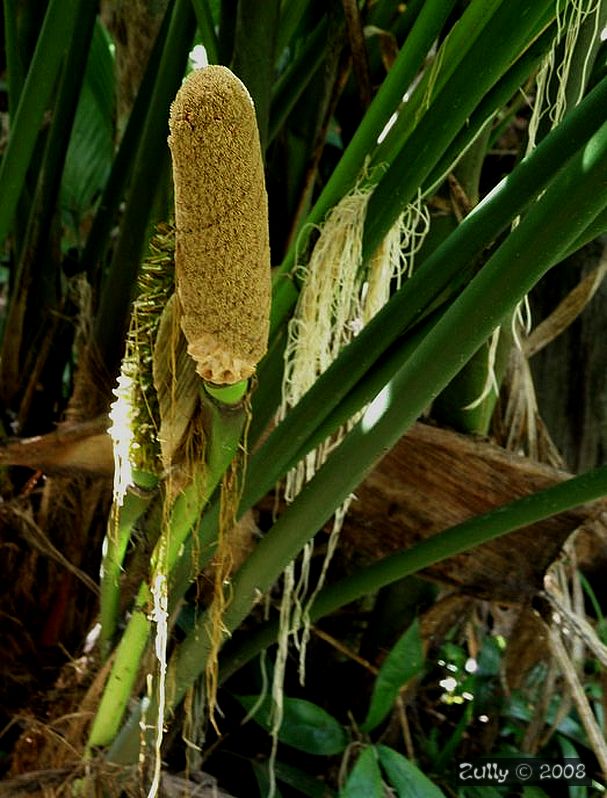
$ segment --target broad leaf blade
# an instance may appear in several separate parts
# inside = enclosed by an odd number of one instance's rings
[[[77,24],[80,4],[75,0],[64,2],[54,0],[48,5],[31,64],[20,96],[19,103],[11,120],[11,127],[9,140],[0,163],[0,180],[3,196],[0,206],[0,244],[4,241],[11,228],[14,214],[32,158],[45,113],[49,110],[53,89],[67,50]]]
[[[91,46],[84,83],[75,119],[73,132],[68,150],[62,185],[62,204],[64,209],[75,215],[76,219],[89,210],[95,198],[103,188],[111,167],[114,145],[113,115],[114,111],[114,66],[107,35],[99,23],[97,23]]]
[[[434,784],[410,761],[396,751],[386,746],[378,745],[377,750],[381,765],[387,776],[390,783],[396,790],[398,798],[445,798],[444,793]]]
[[[275,767],[276,779],[295,789],[300,793],[311,798],[334,798],[337,794],[327,784],[311,775],[300,768],[281,762],[276,762]]]
[[[383,798],[385,794],[382,781],[381,773],[377,759],[377,750],[373,747],[368,747],[361,753],[344,786],[339,794],[339,798]]]
[[[349,741],[346,731],[336,719],[320,707],[306,700],[285,697],[283,704],[283,719],[278,736],[279,741],[306,753],[326,756],[342,753]],[[272,698],[268,696],[261,704],[253,716],[254,720],[267,730],[271,729]],[[258,702],[258,696],[239,696],[238,700],[250,712]]]
[[[390,711],[402,686],[421,671],[424,659],[423,648],[418,619],[416,619],[399,639],[386,658],[376,679],[366,720],[361,727],[362,731],[369,732],[376,728],[385,718]]]
[[[258,789],[258,794],[261,798],[270,795],[271,784],[268,766],[267,762],[257,762],[251,759],[251,763]],[[282,798],[281,794],[278,788],[275,785],[273,794],[274,798]]]

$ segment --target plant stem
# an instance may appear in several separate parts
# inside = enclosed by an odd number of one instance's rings
[[[233,386],[222,387],[212,386],[200,393],[205,410],[205,467],[197,470],[190,485],[177,497],[170,511],[170,515],[152,556],[152,571],[157,567],[164,567],[169,577],[182,558],[184,547],[192,528],[201,515],[208,501],[240,446],[246,415],[243,398],[247,388],[246,381]],[[140,585],[133,612],[117,648],[114,662],[90,733],[87,749],[110,744],[116,736],[134,686],[141,662],[151,634],[152,626],[148,613],[151,607],[152,595],[148,583]],[[209,541],[205,541],[204,550],[210,551]],[[114,598],[106,611],[111,611]]]
[[[120,604],[120,579],[123,563],[134,526],[149,506],[152,498],[155,494],[153,490],[140,491],[130,488],[124,498],[124,503],[122,507],[113,506],[108,525],[101,572],[100,615],[101,631],[99,644],[103,660],[108,657],[117,627]]]
[[[422,190],[424,196],[431,195],[441,184],[457,160],[483,128],[491,122],[497,110],[508,102],[535,69],[542,58],[549,51],[557,27],[553,25],[548,28],[533,42],[483,98],[470,116],[465,126],[459,131],[425,181]]]
[[[316,619],[403,577],[416,573],[439,562],[509,533],[584,504],[598,500],[607,494],[607,466],[603,466],[532,495],[523,497],[480,516],[475,517],[434,535],[404,551],[389,556],[322,590],[312,609],[312,618]]]
[[[448,558],[537,522],[601,498],[607,493],[607,468],[605,466],[532,495],[523,497],[480,516],[464,521],[402,551],[384,558],[324,588],[319,594],[310,611],[310,620],[314,622],[359,599]],[[220,683],[225,681],[251,659],[274,642],[278,633],[278,623],[272,622],[263,626],[227,654],[220,671]]]

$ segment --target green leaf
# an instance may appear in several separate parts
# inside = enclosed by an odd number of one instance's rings
[[[328,18],[324,15],[314,30],[306,38],[302,46],[285,71],[275,83],[272,88],[272,101],[269,124],[268,141],[272,141],[281,129],[297,102],[326,57],[326,51],[328,43]]]
[[[485,95],[504,74],[512,62],[512,54],[527,48],[531,31],[536,29],[544,16],[547,5],[545,1],[531,3],[527,0],[518,0],[514,2],[502,3],[487,24],[477,46],[468,52],[450,79],[431,102],[430,106],[391,162],[372,195],[368,206],[363,244],[363,259],[370,257],[385,236],[404,206],[413,199],[419,186],[423,184],[459,130],[467,124],[467,120]],[[479,72],[478,63],[485,63],[488,67]]]
[[[437,756],[433,759],[433,765],[436,771],[442,773],[444,769],[449,763],[453,761],[455,753],[466,730],[472,721],[473,713],[473,703],[467,703],[464,707],[461,715],[452,733],[449,733],[447,740],[441,740],[441,746],[440,751]]]
[[[528,786],[523,788],[522,798],[548,798],[548,796],[541,788],[534,786]]]
[[[379,745],[377,749],[381,765],[385,772],[391,785],[396,789],[398,798],[445,798],[444,793],[423,774],[415,765],[402,755],[387,746]]]
[[[557,737],[563,758],[570,758],[574,759],[579,758],[579,753],[574,744],[568,739],[560,734]],[[588,792],[587,788],[582,785],[570,785],[568,788],[568,792],[569,798],[587,798]]]
[[[323,782],[297,767],[281,762],[276,762],[275,767],[275,772],[277,781],[283,782],[309,798],[329,798],[336,795],[335,791],[331,789]]]
[[[100,264],[111,240],[111,231],[115,224],[119,206],[123,200],[136,161],[137,151],[144,127],[147,111],[152,101],[152,97],[172,17],[172,5],[169,5],[158,32],[125,129],[114,159],[86,244],[81,263],[86,264],[92,283],[96,282],[95,272]]]
[[[346,782],[344,787],[339,794],[339,798],[382,798],[385,794],[382,781],[381,772],[377,760],[377,752],[375,747],[367,747],[360,755]]]
[[[15,4],[4,0],[3,6],[4,48],[6,63],[5,77],[9,114],[13,114],[18,102],[25,78],[25,72],[21,50],[18,21],[19,11]]]
[[[114,101],[114,64],[105,30],[97,23],[93,37],[83,87],[76,114],[73,131],[67,155],[61,190],[61,202],[64,209],[79,216],[90,208],[96,196],[103,188],[110,170],[114,151],[114,131],[113,127]]]
[[[283,705],[283,720],[278,736],[280,742],[310,754],[327,756],[341,753],[349,742],[347,732],[336,719],[320,707],[306,700],[285,697]],[[268,695],[253,716],[254,720],[267,730],[271,729],[272,698]],[[237,696],[238,700],[249,712],[258,703],[258,696]]]
[[[0,164],[0,180],[3,196],[0,206],[0,244],[4,241],[11,228],[14,214],[42,125],[45,112],[49,110],[52,94],[61,66],[68,51],[78,17],[79,7],[77,0],[52,0],[48,6],[32,60],[16,111],[12,117],[9,141]]]
[[[203,43],[207,53],[207,57],[210,64],[214,64],[218,63],[218,43],[212,11],[207,0],[192,0],[192,4],[196,17],[199,30],[202,36]]]
[[[376,728],[385,718],[390,711],[402,686],[414,676],[419,673],[423,665],[424,657],[422,642],[418,620],[416,619],[399,639],[386,658],[376,679],[366,720],[361,727],[362,731],[369,732]]]
[[[251,763],[256,781],[260,798],[263,798],[270,794],[270,780],[268,764],[267,762],[257,762],[251,759]],[[273,794],[274,798],[281,798],[281,794],[277,787],[275,786]]]
[[[583,728],[575,716],[568,715],[559,722],[557,726],[557,730],[563,738],[575,742],[579,746],[587,748],[588,744],[586,736]],[[532,711],[529,707],[528,703],[522,695],[514,693],[511,697],[508,703],[504,709],[504,716],[527,725],[532,719]],[[553,724],[557,719],[557,708],[558,704],[554,703],[548,710],[546,714],[546,724]]]
[[[292,245],[276,273],[285,273],[291,270],[295,261],[295,250],[303,247],[303,243],[309,231],[324,218],[326,214],[353,185],[366,158],[375,146],[378,138],[394,110],[402,99],[403,87],[410,85],[427,55],[429,49],[441,30],[453,4],[451,0],[428,0],[425,5],[398,56],[338,164],[307,217],[297,241],[297,246]],[[291,281],[277,281],[272,308],[271,340],[284,320],[297,295]]]

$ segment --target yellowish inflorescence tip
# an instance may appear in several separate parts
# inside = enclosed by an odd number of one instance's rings
[[[209,66],[191,73],[180,89],[171,108],[169,145],[172,153],[175,196],[176,250],[175,257],[176,286],[181,308],[181,325],[198,372],[204,380],[217,384],[232,384],[250,377],[267,348],[271,294],[268,222],[263,163],[254,106],[244,84],[225,66]]]

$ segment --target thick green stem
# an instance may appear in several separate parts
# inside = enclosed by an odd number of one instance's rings
[[[110,674],[90,732],[87,749],[110,744],[118,731],[139,671],[141,663],[150,639],[152,624],[149,614],[152,607],[152,594],[147,581],[140,586],[130,618],[117,646]],[[202,511],[206,498],[206,475],[199,471],[192,483],[175,500],[167,524],[153,553],[153,562],[157,561],[165,547],[167,539],[183,542]],[[120,552],[128,541],[132,527],[128,526],[116,544],[109,565],[110,569],[105,588],[106,595],[104,611],[107,631],[104,635],[105,642],[109,642],[109,636],[115,617],[117,594],[115,587],[109,580],[117,575]],[[175,545],[171,549],[171,554],[175,557]]]
[[[103,695],[90,731],[87,746],[87,752],[91,752],[93,748],[111,743],[118,730],[135,681],[139,672],[143,655],[146,649],[150,634],[149,605],[149,590],[146,585],[140,588],[126,629],[116,650],[111,673],[105,686]]]
[[[499,332],[494,332],[498,339],[485,342],[465,366],[437,398],[432,407],[432,416],[440,425],[449,427],[464,433],[484,436],[488,434],[494,409],[497,402],[500,386],[504,377],[513,343],[512,326],[512,316],[501,325]],[[495,349],[493,361],[490,354],[492,345]]]
[[[314,622],[348,604],[448,558],[537,522],[603,497],[607,492],[607,467],[602,467],[535,494],[518,499],[511,503],[456,525],[402,551],[384,558],[323,589],[311,608],[310,619]],[[278,623],[267,623],[227,655],[220,671],[220,683],[224,681],[251,659],[274,642],[278,633]]]
[[[108,530],[104,544],[104,551],[101,572],[100,617],[101,628],[100,647],[102,658],[106,659],[110,652],[117,626],[120,607],[120,580],[124,560],[129,542],[135,525],[147,509],[155,492],[151,490],[144,490],[130,488],[124,498],[124,503],[122,507],[113,506],[108,525]]]
[[[561,258],[563,260],[572,254],[600,236],[607,233],[607,208],[599,214],[595,218],[581,234],[563,254]]]
[[[185,544],[192,529],[200,517],[208,501],[236,453],[241,442],[246,416],[243,398],[247,388],[246,381],[233,386],[221,387],[212,386],[202,392],[201,396],[205,412],[205,427],[206,435],[205,466],[197,471],[191,483],[175,500],[166,525],[152,555],[152,570],[160,568],[170,576],[183,557]],[[113,666],[91,730],[87,748],[109,745],[117,734],[139,670],[140,664],[150,639],[152,624],[148,614],[151,608],[152,594],[148,583],[140,585],[133,612],[117,648]],[[124,546],[124,538],[117,545]],[[112,596],[112,604],[117,600]]]

